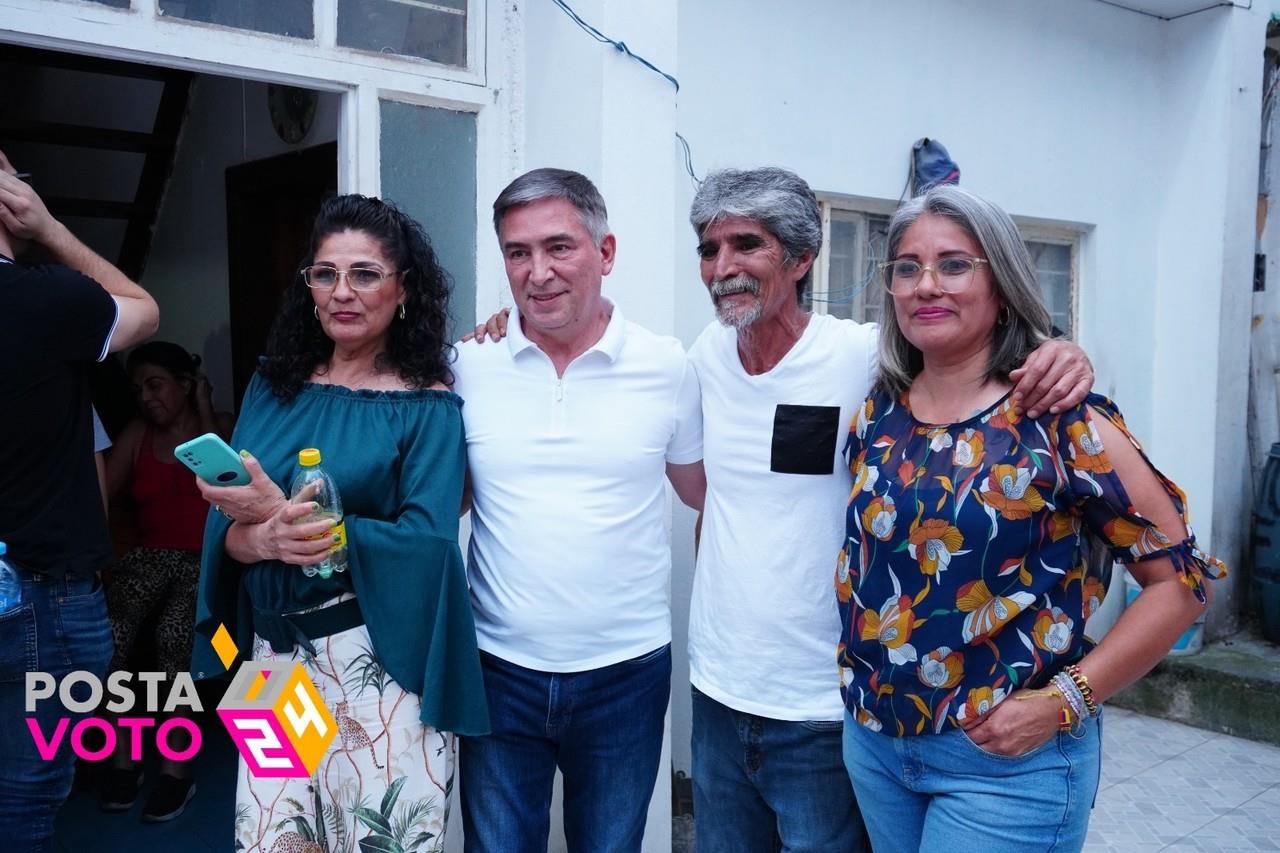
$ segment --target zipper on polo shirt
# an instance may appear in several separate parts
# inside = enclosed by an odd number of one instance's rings
[[[566,412],[567,406],[564,401],[564,390],[565,382],[563,376],[558,376],[553,391],[553,404],[550,411],[550,425],[551,433],[555,435],[563,435],[566,428]]]

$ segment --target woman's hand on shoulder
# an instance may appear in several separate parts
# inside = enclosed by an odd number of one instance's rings
[[[1061,701],[1052,695],[1031,693],[1020,689],[1012,694],[987,714],[963,726],[965,733],[973,743],[986,751],[1009,757],[1015,757],[1029,752],[1044,743],[1058,731],[1060,717]]]
[[[265,473],[255,458],[246,451],[241,451],[241,459],[251,478],[250,484],[239,486],[214,486],[197,477],[196,482],[203,498],[235,521],[249,523],[260,523],[271,517],[287,500],[286,495]]]

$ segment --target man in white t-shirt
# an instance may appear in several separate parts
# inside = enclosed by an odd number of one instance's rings
[[[790,853],[839,853],[869,849],[842,757],[841,733],[844,710],[835,655],[840,627],[832,578],[852,480],[840,457],[854,413],[869,391],[876,368],[876,327],[807,312],[799,304],[823,239],[818,204],[809,186],[795,174],[778,168],[714,172],[700,185],[689,215],[700,244],[701,274],[718,314],[689,351],[702,392],[706,495],[690,616],[689,649],[693,699],[692,765],[697,853],[774,853],[776,836]],[[1075,344],[1054,341],[1036,353],[1015,379],[1032,415],[1054,398],[1082,399],[1093,379],[1087,360]]]
[[[468,571],[493,733],[462,739],[459,759],[465,843],[468,853],[546,853],[553,777],[558,767],[564,777],[564,826],[569,851],[638,853],[659,764],[670,684],[669,539],[665,524],[666,478],[685,502],[700,509],[704,487],[698,382],[679,342],[631,324],[601,293],[601,281],[612,269],[616,246],[599,191],[584,175],[559,169],[537,169],[514,180],[494,202],[494,222],[516,308],[503,342],[459,345],[454,390],[463,397],[473,506]]]

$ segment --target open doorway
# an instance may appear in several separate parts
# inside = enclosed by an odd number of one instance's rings
[[[236,410],[244,387],[237,365],[254,363],[274,313],[278,296],[305,249],[306,231],[322,197],[337,190],[338,126],[342,95],[25,47],[0,45],[0,79],[6,80],[6,106],[0,118],[0,147],[27,173],[53,213],[92,248],[147,288],[161,305],[161,325],[156,339],[173,341],[200,356],[219,408]],[[117,432],[131,411],[109,397],[120,392],[115,386],[100,395],[109,432]]]
[[[0,79],[5,80],[5,107],[0,116],[0,147],[31,181],[54,215],[86,243],[152,293],[161,308],[161,326],[154,340],[170,341],[201,358],[200,368],[210,379],[216,409],[235,412],[276,311],[280,294],[297,270],[319,202],[337,188],[339,94],[272,86],[266,83],[25,47],[0,45]],[[207,695],[201,727],[205,745],[196,761],[197,794],[190,807],[172,822],[152,825],[139,822],[156,774],[154,756],[144,761],[146,777],[134,807],[109,815],[98,808],[101,775],[88,771],[58,816],[56,840],[60,850],[226,849],[234,817],[235,751],[212,712],[221,689]],[[94,399],[113,438],[139,413],[121,362],[112,361],[101,367]],[[113,503],[111,515],[117,547],[122,553],[134,542],[129,504]],[[129,670],[156,671],[149,626],[141,626]]]
[[[226,174],[229,298],[232,370],[236,401],[240,400],[256,367],[283,291],[297,272],[309,239],[312,224],[324,198],[337,192],[337,144],[332,142],[230,167]]]

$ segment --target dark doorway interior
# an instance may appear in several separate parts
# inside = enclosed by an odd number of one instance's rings
[[[237,408],[263,350],[284,289],[298,273],[316,213],[325,197],[337,193],[337,144],[329,143],[228,168],[226,177],[228,256],[232,369]]]

